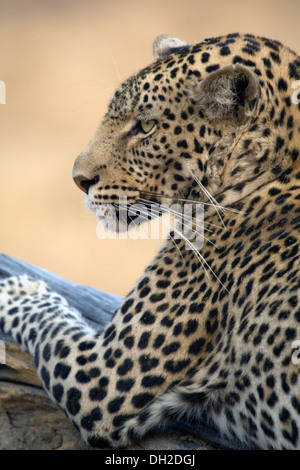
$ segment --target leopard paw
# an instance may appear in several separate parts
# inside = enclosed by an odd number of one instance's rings
[[[30,295],[31,296],[35,294],[46,295],[50,293],[50,290],[46,283],[40,280],[33,279],[26,275],[22,275],[20,276],[16,276],[10,277],[5,279],[0,282],[0,306],[3,306],[9,304],[13,301],[20,300],[22,297]]]

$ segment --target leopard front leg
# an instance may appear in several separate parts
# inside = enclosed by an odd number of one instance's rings
[[[22,347],[33,355],[38,373],[48,394],[66,413],[79,430],[84,440],[93,446],[100,448],[127,446],[133,439],[140,438],[153,427],[162,423],[165,417],[162,410],[169,407],[168,394],[194,373],[206,343],[203,327],[205,316],[200,316],[198,311],[183,315],[184,307],[170,309],[168,303],[173,288],[167,282],[159,284],[155,276],[150,279],[147,270],[104,331],[97,332],[86,324],[79,312],[70,307],[65,299],[50,290],[43,282],[31,280],[25,276],[8,279],[0,283],[0,330],[9,335]],[[176,400],[172,400],[172,412],[180,411]]]
[[[81,414],[87,415],[85,404],[81,397],[80,387],[72,387],[73,382],[80,382],[80,370],[76,377],[80,364],[80,358],[76,364],[76,345],[80,351],[89,351],[94,343],[96,332],[86,324],[79,312],[69,306],[64,298],[51,290],[43,281],[35,280],[23,275],[8,278],[0,283],[0,331],[11,338],[20,348],[28,352],[33,356],[36,369],[48,394],[66,413],[71,419],[77,428],[82,431],[80,418]],[[97,377],[101,372],[95,368],[89,370],[90,376]],[[92,365],[96,358],[91,353],[87,361]],[[84,440],[88,441],[89,437],[87,433],[82,432]],[[91,415],[96,419],[95,411]]]
[[[6,334],[23,349],[26,350],[32,354],[34,350],[34,345],[37,338],[38,330],[34,321],[35,317],[32,316],[40,306],[41,302],[50,301],[52,306],[67,305],[67,301],[57,294],[51,292],[48,286],[42,281],[33,279],[25,275],[10,277],[0,282],[0,331]]]

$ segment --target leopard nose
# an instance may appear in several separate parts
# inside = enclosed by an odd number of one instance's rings
[[[93,179],[89,179],[86,177],[82,175],[77,175],[73,177],[75,183],[80,189],[86,193],[88,193],[90,187],[99,182],[99,176],[94,177]]]

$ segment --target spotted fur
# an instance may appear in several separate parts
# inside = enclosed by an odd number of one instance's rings
[[[190,201],[205,203],[205,227],[210,227],[200,251],[187,250],[184,240],[171,237],[137,282],[104,332],[99,333],[88,327],[78,313],[70,308],[63,298],[49,290],[43,283],[23,277],[9,279],[0,283],[0,328],[34,356],[37,370],[49,395],[67,414],[89,444],[96,447],[119,447],[141,438],[152,428],[184,415],[200,416],[203,411],[226,436],[267,449],[300,449],[300,366],[293,358],[293,341],[300,340],[299,265],[300,193],[300,108],[295,91],[295,83],[300,77],[300,59],[296,54],[276,41],[250,35],[230,34],[192,46],[163,35],[154,42],[155,61],[122,84],[113,97],[107,113],[90,144],[75,162],[73,173],[76,184],[86,192],[87,205],[93,210],[112,204],[121,196],[126,196],[128,204],[144,200],[151,204]]]

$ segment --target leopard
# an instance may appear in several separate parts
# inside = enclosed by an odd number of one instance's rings
[[[299,232],[300,228],[300,106],[298,96],[300,73],[300,57],[279,41],[251,34],[231,33],[192,45],[169,35],[160,35],[153,43],[153,62],[128,78],[118,87],[94,136],[74,163],[72,176],[77,186],[84,192],[87,205],[103,223],[117,219],[119,232],[135,218],[128,212],[121,218],[121,208],[137,204],[145,208],[140,211],[145,223],[161,217],[173,204],[180,208],[189,203],[193,207],[188,220],[197,243],[174,224],[168,237],[106,326],[100,332],[89,325],[81,314],[44,282],[24,275],[8,277],[0,282],[0,330],[33,356],[37,372],[48,395],[66,414],[88,444],[96,448],[125,448],[141,440],[150,433],[180,419],[201,420],[204,414],[220,434],[230,440],[238,439],[246,448],[273,449],[300,449],[300,443],[300,293]],[[203,211],[201,220],[194,215],[199,204]]]

